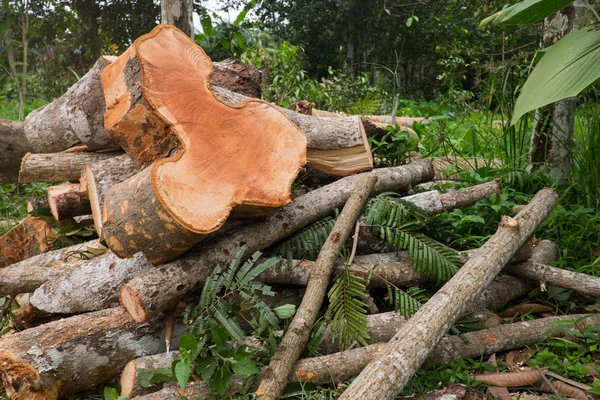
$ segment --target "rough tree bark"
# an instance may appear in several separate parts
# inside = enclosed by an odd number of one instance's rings
[[[0,269],[0,297],[32,292],[47,281],[53,278],[62,278],[65,274],[81,265],[83,261],[80,255],[87,250],[87,244],[93,245],[96,241],[92,241],[87,243],[74,245],[58,250],[52,251],[34,256],[6,267]]]
[[[161,0],[161,23],[175,26],[188,36],[194,39],[193,10],[193,0]]]
[[[52,400],[62,396],[88,389],[110,380],[116,375],[129,360],[141,356],[158,352],[164,348],[164,338],[161,334],[161,323],[157,322],[141,325],[137,324],[120,308],[115,308],[71,317],[5,336],[0,341],[0,377],[8,395],[15,399],[42,400]]]
[[[48,197],[48,202],[50,210],[54,218],[58,221],[68,218],[84,215],[89,215],[91,212],[90,204],[87,192],[82,191],[79,183],[63,183],[65,184],[47,187]]]
[[[168,25],[159,25],[152,32],[137,39],[131,47],[104,71],[102,79],[107,107],[104,126],[135,160],[132,150],[139,156],[142,152],[150,158],[172,146],[170,155],[157,161],[144,171],[107,191],[103,217],[103,233],[110,248],[124,258],[142,251],[153,264],[171,260],[191,247],[206,235],[219,229],[232,212],[237,216],[257,216],[291,201],[290,188],[300,169],[306,163],[306,138],[290,120],[273,106],[260,100],[251,99],[234,107],[221,102],[212,92],[209,80],[213,69],[211,61],[202,49],[180,31]],[[142,87],[130,85],[141,78],[143,74]],[[146,120],[154,122],[145,127]],[[171,243],[177,243],[177,251]]]
[[[472,258],[426,303],[394,337],[382,352],[363,371],[342,395],[341,399],[393,399],[423,362],[431,350],[439,341],[451,324],[463,311],[466,305],[492,281],[494,277],[549,213],[557,201],[558,195],[550,189],[544,189],[537,194],[527,207],[514,218],[504,217],[496,234],[492,236]]]
[[[262,380],[255,394],[255,398],[268,400],[280,398],[287,384],[287,377],[296,362],[304,350],[309,339],[311,330],[317,318],[329,285],[330,276],[339,254],[349,237],[377,180],[375,175],[363,175],[357,183],[353,193],[349,198],[321,250],[310,276],[305,294],[283,339],[279,345],[267,368],[261,374]]]
[[[562,269],[546,265],[548,261],[532,259],[518,264],[507,266],[504,272],[536,282],[541,282],[568,289],[593,296],[600,296],[600,278],[577,272]]]
[[[247,250],[242,258],[248,257],[257,250],[263,249],[312,222],[329,214],[331,210],[344,204],[348,197],[359,175],[354,175],[310,192],[298,198],[292,203],[272,212],[262,220],[240,228],[228,235],[200,248],[200,254],[194,251],[179,259],[139,275],[121,288],[121,303],[137,321],[141,322],[171,306],[182,296],[197,285],[201,278],[203,268],[211,268],[215,265],[226,263],[240,246],[247,245]],[[373,193],[395,190],[430,179],[433,174],[431,163],[425,159],[404,166],[373,171],[379,180]]]
[[[123,153],[117,152],[60,152],[58,153],[48,153],[36,154],[28,153],[23,157],[19,174],[19,183],[47,182],[70,181],[79,181],[82,169],[88,164],[92,164],[100,161],[112,158]]]
[[[577,105],[576,96],[556,102],[535,111],[533,130],[530,141],[529,160],[531,169],[537,169],[558,181],[566,181],[569,177],[573,144],[574,124]],[[560,11],[548,17],[544,21],[543,44],[547,47],[551,46],[562,37],[585,25],[588,14],[589,0],[577,0]]]

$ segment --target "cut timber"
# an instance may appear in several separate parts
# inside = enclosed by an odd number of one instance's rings
[[[0,120],[0,184],[7,183],[13,183],[17,181],[19,172],[20,160],[31,149],[25,139],[24,141],[24,122],[20,121]]]
[[[71,218],[76,216],[87,215],[91,213],[90,203],[87,192],[82,192],[79,183],[63,183],[65,184],[47,187],[48,197],[48,202],[50,210],[54,218],[58,221],[67,218]]]
[[[23,157],[19,174],[19,183],[49,182],[70,181],[79,181],[82,169],[88,164],[91,164],[114,157],[123,153],[117,152],[76,152],[72,153],[62,152],[57,153],[48,153],[36,154],[28,153]]]
[[[464,310],[467,304],[490,283],[517,250],[532,234],[534,230],[545,218],[556,204],[558,196],[551,188],[539,191],[529,204],[515,218],[503,217],[498,230],[456,274],[402,327],[379,355],[363,371],[342,395],[341,399],[393,399],[425,360],[428,354],[438,342],[453,322]]]
[[[52,231],[49,223],[33,215],[28,215],[26,218],[0,238],[0,266],[1,268],[47,251],[56,236]]]
[[[241,63],[234,59],[227,59],[221,62],[216,62],[213,64],[215,69],[212,76],[211,83],[215,86],[221,87],[243,95],[254,98],[261,98],[261,72],[255,67],[251,65]]]
[[[396,117],[395,119],[397,124],[402,127],[406,127],[411,128],[415,122],[425,125],[431,124],[427,118],[421,117]],[[389,125],[393,124],[394,122],[391,117],[391,115],[363,115],[362,118],[378,123]]]
[[[82,263],[67,274],[51,279],[36,289],[30,301],[33,306],[40,310],[53,313],[74,313],[99,310],[118,305],[118,291],[120,286],[138,274],[151,269],[152,265],[147,262],[141,254],[129,259],[121,259],[112,253],[108,253],[87,262]]]
[[[433,158],[433,162],[435,171],[435,180],[461,180],[460,173],[464,171],[474,171],[481,168],[499,169],[503,167],[502,161],[495,159],[489,160],[481,158],[468,158],[448,156],[448,157]]]
[[[255,394],[256,399],[273,400],[280,398],[287,384],[287,377],[308,343],[312,327],[316,321],[329,285],[331,272],[339,255],[352,232],[357,220],[361,213],[377,180],[376,176],[368,174],[362,176],[344,207],[322,248],[309,278],[305,294],[284,336],[268,366],[261,375],[262,380]]]
[[[563,335],[558,332],[548,330],[558,321],[568,319],[576,321],[585,315],[572,315],[544,318],[530,321],[506,324],[494,328],[445,337],[437,344],[429,354],[427,366],[433,367],[443,365],[451,361],[463,358],[479,358],[485,355],[526,346],[541,342],[552,336]],[[300,360],[288,378],[290,382],[301,381],[313,383],[318,385],[327,384],[337,385],[338,383],[355,377],[373,360],[382,354],[385,344],[374,344],[366,347],[354,349],[339,353]],[[600,323],[600,315],[594,314],[581,322],[586,326],[594,326]],[[376,385],[364,389],[377,390]]]
[[[307,143],[307,160],[309,166],[325,173],[336,176],[344,176],[373,169],[373,159],[364,126],[359,116],[353,116],[340,118],[334,117],[315,117],[303,114],[287,109],[278,107],[279,110],[286,114],[295,125],[306,135]],[[245,101],[249,98],[221,87],[213,87],[214,93],[227,104],[236,105]]]
[[[129,360],[148,354],[160,352],[164,347],[164,340],[161,334],[161,323],[138,325],[120,307],[71,317],[5,336],[0,341],[0,374],[4,388],[12,399],[49,400],[91,388],[111,380]]]
[[[26,259],[0,269],[0,297],[32,292],[47,281],[56,278],[60,278],[68,272],[73,270],[82,264],[88,258],[84,255],[87,250],[87,245],[93,245],[97,241],[92,241],[87,243],[74,245],[69,247],[40,254]]]
[[[212,64],[202,49],[180,31],[170,26],[160,25],[150,33],[136,40],[127,52],[106,69],[102,77],[107,104],[105,127],[129,153],[136,144],[149,155],[156,153],[151,148],[157,133],[150,135],[150,143],[146,142],[148,134],[141,125],[147,120],[163,124],[165,137],[158,143],[176,142],[181,147],[175,156],[161,159],[137,175],[107,191],[103,217],[103,233],[111,249],[124,258],[143,250],[151,263],[161,263],[172,259],[188,249],[205,235],[220,229],[232,211],[237,216],[259,215],[289,202],[291,184],[306,161],[306,139],[300,130],[276,108],[260,100],[249,100],[234,107],[219,101],[210,89],[209,78],[212,72]],[[141,89],[128,86],[131,68],[140,68],[144,77],[140,96],[135,93]],[[177,243],[177,249],[173,249],[172,243]],[[139,232],[134,239],[130,235]]]
[[[141,386],[138,380],[138,371],[141,369],[148,370],[153,372],[162,368],[171,368],[173,361],[177,360],[180,356],[178,351],[173,351],[166,353],[161,353],[138,358],[130,361],[126,364],[120,377],[121,391],[120,395],[129,398],[136,396],[140,396],[153,391],[153,388],[145,388]]]
[[[330,214],[332,210],[343,205],[349,196],[359,175],[353,175],[312,191],[298,198],[292,203],[270,213],[263,219],[240,228],[230,234],[216,240],[205,246],[200,246],[200,253],[192,252],[177,260],[141,274],[121,288],[121,303],[137,321],[142,322],[148,318],[172,306],[186,293],[195,287],[215,265],[227,263],[240,246],[246,245],[247,249],[242,258],[247,258],[256,251],[264,249],[305,226]],[[426,159],[400,167],[380,169],[371,172],[379,178],[373,193],[398,190],[431,179],[433,172],[431,163]]]
[[[521,263],[509,266],[505,268],[505,272],[516,276],[534,281],[539,281],[556,286],[572,290],[593,296],[600,296],[600,278],[581,273],[558,268],[547,265],[548,261],[533,259]],[[547,245],[546,241],[541,241],[538,245]]]
[[[19,167],[21,159],[27,152],[36,153],[59,152],[80,144],[86,145],[88,150],[92,151],[100,149],[115,149],[119,147],[106,133],[103,126],[103,115],[105,106],[100,83],[100,74],[104,69],[115,57],[104,56],[99,58],[91,70],[74,85],[62,96],[51,103],[30,113],[24,123],[14,123],[0,120],[0,183],[12,183],[17,181]]]
[[[103,224],[102,219],[102,205],[104,201],[104,195],[109,188],[129,178],[138,173],[138,169],[129,156],[124,154],[85,166],[82,171],[80,180],[81,190],[87,193],[89,201],[95,229],[98,235],[102,237]]]

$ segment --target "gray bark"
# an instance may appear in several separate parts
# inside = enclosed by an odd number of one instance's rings
[[[551,211],[557,201],[558,195],[551,189],[544,189],[537,194],[527,207],[514,218],[504,217],[496,234],[492,236],[473,258],[466,263],[451,280],[446,283],[397,333],[382,352],[370,363],[342,395],[340,399],[392,399],[404,386],[453,322],[464,310],[467,304],[489,284],[517,250],[531,235],[535,229]]]
[[[19,183],[46,182],[73,181],[79,181],[81,172],[85,165],[112,158],[123,153],[117,152],[82,152],[70,153],[60,152],[58,153],[26,154],[21,161],[21,168],[19,174]]]
[[[193,0],[161,0],[161,23],[172,25],[176,27],[192,38],[194,38],[193,11]]]

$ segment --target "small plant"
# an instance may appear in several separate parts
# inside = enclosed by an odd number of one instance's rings
[[[390,125],[385,128],[385,132],[382,137],[369,136],[369,143],[371,147],[373,155],[378,157],[388,166],[395,166],[405,164],[409,159],[411,151],[415,150],[418,142],[418,138],[412,135],[407,131],[398,126]]]
[[[242,264],[241,258],[247,248],[243,247],[235,255],[227,269],[216,267],[206,281],[198,303],[187,307],[184,313],[184,319],[188,325],[189,332],[181,337],[179,341],[180,359],[173,363],[172,369],[160,370],[153,374],[143,370],[138,371],[140,381],[149,386],[162,384],[175,378],[182,389],[185,389],[192,373],[208,383],[220,396],[224,395],[234,374],[251,377],[259,373],[260,369],[257,363],[261,355],[258,349],[246,344],[246,335],[239,322],[244,321],[265,344],[263,351],[269,351],[277,341],[274,336],[279,328],[280,318],[290,317],[290,307],[283,307],[273,310],[262,300],[261,296],[274,296],[270,287],[254,280],[258,275],[278,262],[274,257],[258,265],[254,265],[261,254],[257,252],[249,260]]]

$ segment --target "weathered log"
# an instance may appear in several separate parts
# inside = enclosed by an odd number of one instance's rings
[[[15,399],[48,400],[91,388],[112,379],[130,359],[159,351],[164,347],[164,339],[161,334],[161,324],[157,322],[141,325],[137,324],[120,307],[71,317],[5,336],[0,341],[0,376],[7,394]]]
[[[43,324],[63,318],[64,314],[54,314],[39,310],[28,302],[26,302],[14,311],[12,317],[12,327],[18,331],[28,329]]]
[[[141,37],[103,73],[102,80],[107,106],[105,125],[108,131],[136,162],[141,150],[146,161],[166,149],[161,144],[171,143],[176,147],[167,149],[171,153],[137,175],[107,191],[103,219],[104,236],[109,247],[121,257],[129,257],[141,250],[153,264],[169,261],[191,247],[206,235],[219,229],[232,212],[237,216],[256,216],[290,202],[290,186],[306,161],[306,138],[290,120],[274,107],[258,99],[252,99],[233,107],[221,102],[212,92],[209,80],[213,68],[209,58],[195,42],[171,25],[159,25],[150,33]],[[129,85],[140,80],[143,75],[141,87]],[[170,242],[177,243],[177,251],[170,247]],[[158,150],[153,149],[160,135]],[[131,75],[131,71],[137,69],[137,74]],[[185,241],[193,236],[194,242]]]
[[[55,278],[59,278],[78,267],[87,258],[85,255],[88,245],[93,246],[96,241],[75,245],[65,248],[40,254],[21,261],[0,269],[0,297],[32,292],[47,281]]]
[[[125,180],[138,173],[138,169],[129,156],[123,154],[121,155],[85,166],[81,172],[81,178],[80,180],[81,190],[87,193],[94,222],[94,227],[98,235],[102,236],[103,227],[102,214],[102,205],[104,201],[104,195],[109,188]]]
[[[74,313],[99,310],[118,305],[118,299],[116,295],[122,283],[125,282],[144,271],[151,269],[152,265],[147,262],[141,254],[129,259],[120,259],[113,252],[98,257],[91,262],[83,263],[66,275],[48,281],[36,289],[30,301],[33,306],[41,310],[53,313]]]
[[[284,336],[269,364],[261,374],[262,380],[255,394],[255,398],[268,400],[280,398],[287,384],[287,377],[296,362],[304,350],[309,339],[311,330],[317,318],[329,285],[330,275],[342,249],[352,232],[357,220],[361,213],[378,178],[369,174],[361,177],[343,209],[321,250],[310,275],[305,294]]]
[[[431,124],[427,118],[423,117],[396,117],[395,121],[398,126],[412,128],[415,122],[425,125]],[[391,115],[363,115],[362,118],[375,122],[389,125],[394,124]]]
[[[44,198],[33,198],[28,200],[27,203],[27,211],[28,213],[34,210],[44,208],[48,208],[49,210],[48,198],[46,197]]]
[[[50,210],[54,218],[58,221],[62,220],[66,218],[71,218],[76,216],[87,215],[91,213],[90,203],[87,192],[81,191],[79,183],[63,183],[65,184],[47,187],[48,197],[48,202]]]
[[[201,253],[192,252],[177,260],[139,275],[121,288],[121,303],[137,321],[141,322],[171,306],[182,296],[197,285],[205,274],[219,263],[226,263],[229,259],[241,246],[246,245],[247,249],[242,258],[248,257],[257,250],[263,249],[307,225],[329,214],[331,210],[344,204],[359,176],[354,175],[310,192],[298,198],[292,203],[270,213],[263,220],[247,225],[224,237],[220,238],[205,246],[200,246]],[[396,190],[431,178],[433,173],[430,162],[423,160],[403,166],[373,171],[379,180],[373,193]]]
[[[558,316],[539,319],[530,321],[506,324],[494,328],[457,335],[444,337],[433,349],[428,356],[427,368],[442,365],[451,361],[463,358],[478,358],[484,355],[526,346],[541,342],[552,336],[561,336],[559,332],[548,330],[555,322],[568,319],[576,322],[584,315],[573,315],[571,316]],[[290,382],[299,381],[310,382],[316,384],[333,384],[350,379],[356,376],[373,360],[381,355],[386,345],[382,343],[354,349],[339,353],[300,360],[288,378]],[[600,315],[595,314],[579,323],[585,326],[594,326],[600,323]],[[371,390],[377,390],[377,386],[371,386]]]
[[[307,159],[308,165],[318,170],[334,176],[343,176],[368,170],[373,169],[373,160],[367,138],[367,134],[360,118],[355,116],[341,118],[331,117],[314,117],[298,113],[288,109],[278,107],[307,137]],[[240,104],[249,98],[221,87],[213,87],[214,93],[225,102],[232,105]]]
[[[215,68],[211,81],[212,85],[224,88],[243,95],[254,98],[261,98],[261,72],[255,67],[251,65],[241,63],[234,59],[229,58],[220,62],[216,62],[213,64]]]
[[[0,120],[0,184],[17,182],[19,172],[20,160],[30,149],[27,141],[23,140],[24,134],[24,122],[19,121]]]
[[[593,296],[600,296],[600,278],[577,272],[558,268],[547,265],[547,262],[532,259],[518,264],[507,266],[505,272],[534,282],[539,281]]]
[[[71,181],[79,181],[81,172],[85,165],[112,158],[123,153],[117,152],[74,152],[72,153],[62,152],[57,153],[27,154],[23,157],[19,174],[19,183],[46,182]]]
[[[393,398],[411,377],[443,335],[450,325],[463,311],[467,304],[491,282],[495,276],[550,212],[556,203],[558,196],[552,189],[544,189],[535,196],[526,208],[514,218],[504,217],[496,234],[489,239],[473,258],[468,261],[449,282],[437,292],[398,332],[382,352],[363,371],[344,393],[340,399],[378,399]]]
[[[50,224],[44,220],[29,214],[26,218],[0,238],[0,268],[42,253],[48,250],[52,242],[57,236],[52,232]]]

